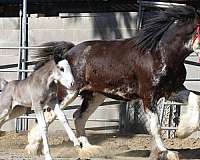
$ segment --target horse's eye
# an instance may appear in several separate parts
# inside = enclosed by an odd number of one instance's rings
[[[64,68],[62,67],[61,66],[60,71],[64,72]]]

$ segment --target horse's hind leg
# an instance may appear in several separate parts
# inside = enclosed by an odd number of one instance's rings
[[[5,123],[6,122],[10,120],[18,117],[26,113],[27,109],[26,107],[22,106],[17,106],[12,109],[14,110],[11,110],[11,111],[7,116],[5,119]],[[0,123],[0,128],[2,126]]]
[[[1,101],[0,106],[0,128],[5,122],[7,117],[12,110],[12,104],[11,97],[10,95],[6,93],[2,93],[2,95],[0,97],[0,103]],[[1,135],[5,133],[4,131],[0,131],[0,135]]]
[[[44,115],[43,110],[43,108],[39,105],[35,105],[33,102],[33,107],[35,110],[35,114],[38,121],[38,123],[40,131],[43,141],[44,150],[45,160],[52,160],[50,153],[49,146],[48,147],[47,131],[47,126]]]
[[[1,113],[0,118],[0,129],[3,125],[3,123],[4,125],[9,114],[9,110],[6,109]],[[0,136],[4,136],[6,132],[1,130],[0,131]]]
[[[98,152],[99,147],[95,149],[95,147],[92,147],[92,146],[89,142],[86,136],[85,129],[86,122],[91,114],[97,109],[97,107],[103,103],[105,99],[105,96],[101,94],[97,93],[89,92],[85,92],[83,95],[83,99],[84,97],[82,104],[78,110],[74,113],[75,125],[76,130],[78,138],[82,145],[82,150],[80,150],[80,157],[83,158],[87,158],[97,153],[94,152]]]
[[[6,115],[5,116],[5,117],[0,120],[0,128],[8,121],[12,119],[16,118],[24,114],[25,114],[27,109],[25,107],[21,106],[17,106],[12,110],[11,111],[11,112]],[[2,135],[0,136],[4,135],[4,131],[1,131],[0,135]]]

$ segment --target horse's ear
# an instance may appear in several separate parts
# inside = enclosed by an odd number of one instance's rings
[[[54,60],[56,64],[63,59],[61,54],[54,54],[55,52],[53,54],[53,55],[50,56],[50,60]]]
[[[54,60],[57,65],[58,63],[58,62],[62,60],[60,57],[61,56],[54,56]]]

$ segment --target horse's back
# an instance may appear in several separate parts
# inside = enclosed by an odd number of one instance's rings
[[[136,56],[140,56],[136,49],[131,45],[130,39],[124,39],[120,40],[113,40],[105,41],[101,40],[89,41],[84,42],[77,45],[67,52],[67,58],[71,66],[73,74],[76,80],[79,84],[81,80],[84,85],[88,85],[90,89],[94,91],[105,92],[112,90],[119,93],[121,95],[126,93],[128,88],[132,94],[127,97],[131,98],[130,97],[137,92],[138,84],[136,76],[136,67],[133,65],[137,63],[138,59],[133,56],[133,51]],[[113,90],[118,89],[115,91]]]

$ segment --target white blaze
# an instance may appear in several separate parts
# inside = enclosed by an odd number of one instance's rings
[[[56,80],[57,80],[63,85],[67,88],[70,89],[70,88],[73,84],[74,82],[74,78],[71,71],[71,68],[67,60],[63,60],[59,62],[58,62],[57,66],[61,69],[62,67],[62,70],[60,70],[60,73]]]

